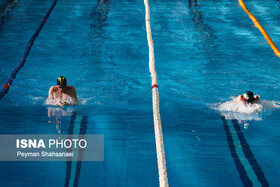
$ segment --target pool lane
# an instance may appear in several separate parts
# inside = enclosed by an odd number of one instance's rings
[[[243,184],[231,154],[223,125],[218,113],[209,108],[209,104],[223,102],[247,90],[253,90],[267,100],[279,100],[279,88],[275,84],[279,78],[277,72],[280,68],[277,57],[271,55],[271,49],[267,45],[258,30],[252,29],[252,25],[246,25],[248,21],[247,15],[242,15],[242,8],[238,5],[238,1],[177,1],[151,2],[151,17],[153,28],[153,35],[155,46],[155,51],[160,93],[163,131],[165,142],[168,173],[170,186],[174,185],[185,186],[193,186],[197,185],[204,186],[214,185],[221,186],[242,186]],[[279,150],[277,141],[273,140],[271,145],[263,143],[269,134],[261,136],[261,131],[268,132],[262,128],[270,123],[265,116],[264,121],[253,122],[254,126],[245,133],[246,139],[264,175],[262,180],[260,175],[255,177],[254,183],[266,185],[267,183],[275,185],[277,176],[273,172],[279,173],[279,169],[274,167],[271,173],[270,166],[270,156],[276,156]],[[260,10],[265,10],[266,15],[269,19],[269,7],[275,6],[252,1],[251,4],[258,6]],[[262,149],[271,150],[267,154],[263,153]],[[272,11],[271,15],[277,15],[276,11]],[[277,118],[276,113],[272,112],[272,116]],[[236,14],[239,10],[241,14]],[[278,137],[274,133],[273,137]]]
[[[112,2],[106,1],[86,1],[58,1],[55,9],[48,21],[48,26],[43,29],[31,52],[24,70],[19,73],[17,81],[17,88],[8,94],[0,108],[1,114],[2,133],[17,133],[21,132],[38,134],[53,133],[67,133],[71,115],[72,108],[76,109],[77,113],[82,116],[88,116],[87,134],[104,134],[105,144],[105,162],[92,162],[82,163],[79,180],[79,186],[85,186],[89,184],[100,186],[159,186],[158,178],[156,153],[151,105],[151,97],[143,98],[143,95],[150,95],[150,82],[149,71],[146,63],[148,59],[144,18],[144,11],[143,2],[133,1]],[[14,178],[3,174],[2,184],[6,184],[12,180],[14,185],[19,184],[25,186],[38,185],[43,181],[49,181],[47,185],[64,185],[66,180],[75,184],[75,177],[66,177],[67,168],[66,164],[48,162],[50,163],[20,163],[20,173],[14,170],[17,166],[16,162],[9,165],[1,163],[7,173],[13,173]],[[81,106],[61,108],[43,105],[49,88],[62,73],[68,78],[69,84],[77,88],[78,97],[85,102]],[[17,8],[15,14],[16,18],[20,17],[22,13],[28,14],[28,18],[32,21],[38,17],[37,11],[31,11],[39,7],[45,2],[34,1],[22,1]],[[18,40],[20,44],[29,33],[23,34],[16,30],[12,37],[6,37],[19,20],[15,19],[6,26],[0,40]],[[5,71],[12,68],[12,64],[6,64]],[[7,41],[7,47],[4,52],[13,46]],[[7,59],[12,60],[7,52]],[[5,60],[1,58],[1,65]],[[74,167],[72,163],[71,172]],[[21,29],[26,27],[21,25]]]

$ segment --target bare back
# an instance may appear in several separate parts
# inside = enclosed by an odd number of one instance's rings
[[[68,99],[70,97],[74,99],[76,102],[77,100],[77,96],[75,88],[71,86],[67,86],[64,88],[62,89],[58,87],[60,86],[52,86],[49,90],[49,97],[47,98],[52,99],[58,99],[62,101],[64,101]]]

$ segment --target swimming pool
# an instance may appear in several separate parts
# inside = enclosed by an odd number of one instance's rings
[[[28,186],[32,185],[47,186],[88,186],[159,186],[153,124],[151,89],[148,62],[148,50],[145,26],[145,11],[143,1],[130,0],[118,1],[58,0],[57,4],[34,45],[24,67],[18,74],[8,94],[1,100],[0,113],[1,134],[68,134],[71,130],[71,116],[75,113],[86,120],[86,125],[79,128],[88,134],[104,134],[104,162],[80,162],[76,163],[58,162],[1,162],[1,186]],[[234,120],[224,119],[212,106],[229,100],[233,97],[250,90],[260,95],[262,100],[279,101],[280,89],[278,85],[280,65],[279,61],[261,34],[236,1],[198,1],[196,7],[188,1],[176,0],[150,1],[152,28],[159,85],[160,103],[169,186],[224,186],[261,185],[279,186],[280,165],[279,152],[279,110],[262,111],[258,116],[260,120],[250,120],[248,128]],[[21,57],[28,41],[52,2],[39,0],[22,0],[1,19],[0,81],[4,84]],[[249,0],[245,4],[258,19],[276,44],[280,45],[279,26],[279,1],[264,2]],[[62,108],[44,105],[50,85],[55,85],[56,78],[62,75],[68,78],[68,83],[76,88],[81,105]]]

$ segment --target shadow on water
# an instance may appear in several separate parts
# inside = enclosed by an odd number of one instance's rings
[[[200,35],[196,38],[197,43],[196,41],[195,47],[204,52],[208,61],[210,62],[211,66],[214,65],[214,66],[218,64],[219,55],[218,50],[218,44],[215,43],[216,37],[214,34],[216,32],[213,30],[206,24],[204,22],[202,14],[199,10],[199,6],[197,2],[197,0],[189,0],[189,10],[193,17],[192,21],[194,22],[196,30],[198,31]]]
[[[97,5],[93,8],[93,12],[90,14],[93,21],[90,27],[89,40],[89,42],[93,42],[94,46],[94,47],[91,52],[92,53],[94,54],[99,53],[100,49],[101,46],[104,41],[104,27],[108,26],[106,22],[109,9],[111,2],[108,0],[98,0],[98,1]]]
[[[9,15],[8,17],[9,12],[13,11],[14,7],[18,4],[20,0],[7,0],[7,2],[3,5],[0,7],[0,31],[1,33],[6,22],[8,22],[10,20]]]
[[[277,2],[278,7],[280,8],[280,0],[276,0]]]
[[[90,25],[90,29],[88,35],[88,39],[89,47],[86,55],[90,57],[89,62],[86,67],[90,66],[94,66],[94,71],[99,72],[103,72],[103,67],[96,67],[96,65],[100,65],[102,61],[103,62],[107,60],[107,61],[112,62],[112,57],[108,54],[105,56],[110,59],[108,59],[104,58],[104,54],[102,57],[102,49],[104,42],[106,38],[105,33],[106,35],[106,28],[109,24],[106,22],[110,8],[111,2],[110,0],[97,0],[97,3],[95,7],[94,6],[90,15],[92,22]]]

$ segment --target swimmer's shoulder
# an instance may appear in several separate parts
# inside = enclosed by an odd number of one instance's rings
[[[68,90],[73,91],[77,90],[72,86],[67,86]]]
[[[57,93],[58,87],[56,86],[51,86],[49,90],[49,94],[48,98],[53,99],[54,99],[54,95],[53,95],[56,91]]]
[[[50,91],[54,91],[58,90],[58,86],[51,86],[50,89]]]
[[[243,101],[242,99],[242,95],[239,95],[236,99],[236,103],[239,103]]]

